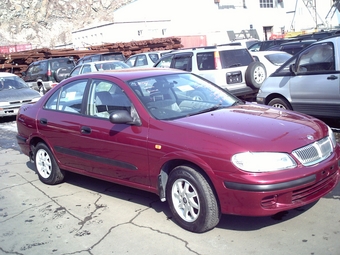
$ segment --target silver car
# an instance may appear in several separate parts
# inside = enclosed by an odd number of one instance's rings
[[[28,103],[35,102],[39,100],[41,96],[38,92],[32,89],[19,77],[17,75],[5,72],[0,72],[0,117],[12,116],[16,116],[19,109],[23,104]]]
[[[284,64],[275,72],[264,81],[257,95],[257,103],[264,104],[285,109],[297,111],[320,118],[340,118],[340,36],[334,36],[314,43],[293,57]]]

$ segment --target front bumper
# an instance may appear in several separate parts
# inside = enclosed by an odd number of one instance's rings
[[[309,204],[316,201],[327,194],[335,188],[339,181],[340,177],[340,159],[335,160],[335,155],[332,161],[331,159],[327,164],[320,164],[317,171],[313,171],[313,173],[296,179],[284,182],[268,184],[254,184],[223,181],[224,191],[223,193],[219,195],[221,203],[221,209],[222,213],[249,216],[266,216],[273,215],[279,212],[289,210]]]

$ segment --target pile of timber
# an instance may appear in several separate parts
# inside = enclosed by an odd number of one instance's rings
[[[27,69],[28,65],[35,61],[51,58],[64,57],[73,57],[75,61],[85,56],[90,55],[111,52],[122,52],[126,58],[132,55],[139,53],[153,51],[178,49],[184,47],[181,43],[181,38],[177,37],[167,37],[165,38],[160,38],[149,40],[135,41],[124,43],[115,43],[92,46],[88,47],[86,50],[64,49],[55,49],[43,48],[0,55],[0,72],[10,72],[21,76],[21,73]]]

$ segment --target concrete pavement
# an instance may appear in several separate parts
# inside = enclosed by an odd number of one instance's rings
[[[156,195],[75,174],[69,174],[65,182],[55,186],[49,186],[40,182],[32,164],[20,151],[13,149],[0,149],[0,255],[18,254],[78,254],[82,255],[123,254],[224,254],[287,255],[291,254],[308,255],[340,255],[340,184],[333,192],[311,205],[270,217],[245,217],[224,215],[216,228],[206,233],[196,234],[183,230],[173,222],[167,204],[160,201]]]

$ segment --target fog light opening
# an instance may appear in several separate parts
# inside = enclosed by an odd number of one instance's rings
[[[261,204],[262,207],[274,207],[272,206],[276,205],[277,201],[277,197],[279,196],[276,195],[271,195],[273,196],[269,196],[262,199]]]

